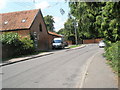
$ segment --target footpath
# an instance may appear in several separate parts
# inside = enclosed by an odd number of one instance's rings
[[[15,58],[5,61],[1,63],[0,64],[0,68],[2,66],[6,66],[7,65],[16,63],[28,60],[35,58],[36,58],[48,55],[53,54],[52,52],[43,52],[45,53],[41,53],[36,55],[27,56],[23,57]]]
[[[107,90],[118,90],[118,78],[116,74],[114,73],[113,73],[112,69],[107,63],[105,59],[102,55],[104,51],[105,50],[101,50],[98,54],[97,53],[95,57],[94,57],[89,65],[89,66],[85,74],[84,81],[81,88],[110,88]]]

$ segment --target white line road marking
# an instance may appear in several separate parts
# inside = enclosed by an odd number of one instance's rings
[[[82,70],[82,75],[81,73],[82,77],[79,79],[81,80],[76,86],[76,88],[83,88],[83,86],[86,76],[88,73],[87,73],[89,65],[90,65],[93,59],[99,52],[97,52],[97,53],[90,57],[87,62],[83,67]]]

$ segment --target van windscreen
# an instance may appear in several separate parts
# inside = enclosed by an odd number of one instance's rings
[[[53,43],[61,43],[61,40],[53,40]]]

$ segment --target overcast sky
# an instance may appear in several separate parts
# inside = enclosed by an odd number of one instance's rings
[[[42,12],[43,16],[50,15],[51,15],[54,17],[55,25],[54,23],[55,29],[55,31],[57,31],[62,28],[64,27],[64,23],[67,19],[68,18],[68,14],[69,10],[68,3],[65,2],[65,0],[0,0],[0,13],[12,12],[17,11],[30,10],[34,9],[38,9],[40,8]],[[60,9],[63,9],[65,12],[63,15],[60,13]]]

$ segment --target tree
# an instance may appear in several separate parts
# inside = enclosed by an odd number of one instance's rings
[[[119,41],[120,39],[120,13],[119,15],[120,11],[120,2],[107,2],[105,6],[104,8],[103,6],[103,11],[102,15],[103,19],[101,26],[101,29],[105,32],[103,33],[106,40],[113,42]]]
[[[65,32],[64,32],[67,37],[74,35],[74,19],[68,19],[64,24],[64,26]]]
[[[99,26],[96,22],[96,17],[100,15],[101,15],[101,8],[104,4],[105,3],[93,2],[95,3],[91,2],[69,2],[70,9],[71,15],[72,15],[77,19],[79,27],[78,25],[78,31],[79,37],[83,38],[81,39],[88,38],[93,38],[102,37],[102,34],[100,34],[98,27]]]
[[[44,18],[47,28],[48,31],[55,32],[54,29],[54,22],[55,24],[53,16],[49,15],[45,16]]]
[[[65,29],[64,28],[60,29],[57,33],[63,35],[64,35],[64,33]]]
[[[103,37],[107,40],[112,42],[116,42],[116,41],[120,40],[120,29],[119,31],[120,25],[120,2],[69,2],[70,10],[71,15],[75,17],[77,20],[79,24],[78,31],[80,37],[83,38],[95,38],[100,37],[104,38]]]
[[[64,24],[64,28],[61,29],[56,33],[64,35],[65,40],[72,40],[74,43],[75,41],[75,31],[74,24],[75,20],[70,18],[68,18],[68,19]],[[71,38],[72,38],[73,39],[71,39]]]

